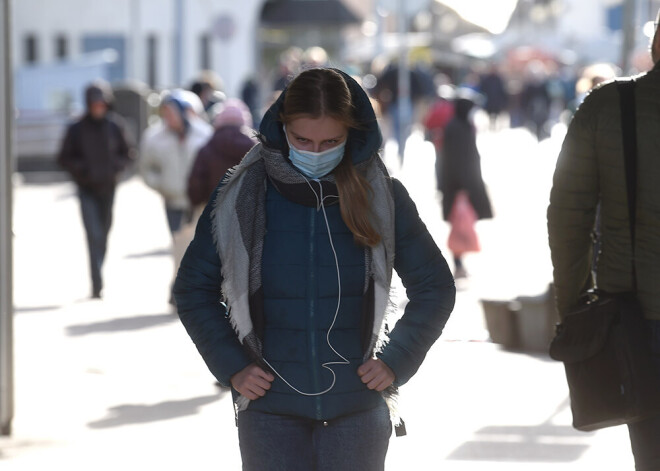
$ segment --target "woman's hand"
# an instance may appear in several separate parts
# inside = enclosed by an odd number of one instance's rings
[[[271,384],[274,380],[274,376],[270,373],[265,371],[255,364],[251,364],[231,377],[231,383],[234,389],[244,396],[251,400],[255,400],[264,396],[271,386]]]
[[[370,359],[359,367],[357,371],[363,383],[366,384],[369,389],[379,391],[383,391],[393,383],[395,379],[395,374],[381,359]]]

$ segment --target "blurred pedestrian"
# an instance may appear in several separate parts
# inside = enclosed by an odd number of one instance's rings
[[[261,96],[259,84],[257,78],[253,76],[249,76],[243,83],[240,95],[242,100],[249,108],[255,129],[259,127],[259,122],[254,120],[260,118],[261,110]]]
[[[280,92],[285,89],[290,81],[300,70],[304,52],[305,51],[296,46],[291,46],[280,54],[278,66],[272,88],[273,92]]]
[[[284,469],[289,470],[334,469],[383,470],[392,425],[386,401],[416,372],[427,352],[441,332],[454,304],[455,289],[449,269],[402,184],[389,177],[380,157],[381,135],[368,96],[351,77],[335,69],[308,69],[297,76],[263,118],[260,142],[215,192],[200,219],[195,236],[181,264],[175,287],[179,316],[212,373],[223,385],[231,385],[237,413],[239,441],[244,470]],[[385,343],[382,338],[393,268],[401,278],[411,299]]]
[[[507,109],[508,103],[508,95],[503,78],[498,72],[496,64],[491,64],[489,70],[480,79],[478,90],[485,98],[485,102],[483,107],[489,117],[489,123],[491,131],[495,131],[498,129],[497,125],[498,119],[503,112]]]
[[[200,75],[199,79],[192,83],[190,90],[197,95],[202,105],[203,111],[196,110],[199,117],[205,118],[209,121],[212,121],[213,117],[210,111],[216,104],[221,103],[227,98],[223,90],[223,81],[215,72],[208,70],[204,70]]]
[[[373,91],[374,96],[379,103],[383,115],[391,125],[391,134],[398,143],[398,154],[402,161],[404,156],[406,143],[417,117],[424,114],[419,112],[425,100],[433,99],[435,95],[435,87],[430,72],[420,64],[413,64],[409,70],[409,110],[410,114],[405,122],[401,122],[401,106],[399,94],[399,64],[395,61],[388,65],[379,77]]]
[[[452,224],[454,233],[450,233],[450,242],[463,240],[467,243],[448,246],[453,253],[455,269],[454,278],[463,278],[467,276],[462,257],[465,253],[479,250],[475,242],[474,222],[479,219],[492,218],[493,214],[481,172],[481,159],[476,142],[476,131],[472,118],[472,112],[476,105],[483,100],[482,96],[470,89],[458,88],[454,104],[454,116],[445,129],[442,159],[437,178],[442,195],[442,207],[444,219]],[[466,202],[470,203],[471,208],[466,208]]]
[[[168,225],[174,241],[175,271],[177,269],[182,249],[179,245],[186,242],[177,240],[177,233],[191,217],[191,210],[187,193],[188,176],[198,150],[209,141],[214,129],[201,118],[195,110],[199,110],[201,106],[199,99],[191,92],[177,89],[164,97],[160,106],[161,120],[146,129],[140,147],[140,159],[139,164],[140,172],[146,184],[155,190],[163,197]]]
[[[252,118],[247,105],[237,98],[230,98],[224,103],[220,105],[221,109],[216,115],[214,122],[215,131],[212,137],[198,152],[188,178],[187,193],[193,210],[205,206],[220,181],[229,169],[239,164],[246,153],[256,144],[255,133],[252,129]]]
[[[433,143],[435,150],[436,160],[435,164],[438,188],[441,180],[441,172],[442,152],[444,141],[445,128],[454,116],[454,87],[449,84],[442,84],[438,86],[437,97],[434,103],[432,103],[423,121],[426,139]]]
[[[77,186],[83,222],[86,234],[89,256],[93,298],[101,298],[103,285],[102,269],[107,249],[108,235],[111,227],[115,191],[120,175],[129,165],[135,156],[132,140],[127,134],[125,122],[121,117],[112,111],[113,95],[109,84],[100,81],[90,84],[85,91],[86,112],[82,118],[69,126],[67,130],[57,158],[58,163],[69,172]]]
[[[521,100],[522,109],[525,119],[525,123],[529,130],[541,141],[549,136],[548,124],[551,108],[551,99],[548,88],[548,77],[547,72],[543,63],[539,60],[530,62],[528,66],[528,76],[522,91]]]
[[[578,304],[581,295],[586,289],[595,287],[607,293],[635,293],[645,317],[652,340],[652,354],[660,377],[660,196],[657,190],[660,173],[660,141],[657,137],[660,126],[660,34],[656,28],[651,45],[651,55],[655,65],[650,72],[635,77],[634,101],[636,108],[637,163],[636,184],[632,189],[636,196],[633,240],[629,226],[629,214],[619,94],[617,83],[612,80],[598,86],[588,94],[577,110],[570,124],[557,162],[548,212],[548,227],[557,307],[560,317],[564,318],[569,310]],[[660,470],[660,414],[628,425],[637,470]],[[599,204],[601,241],[594,277],[592,272],[593,231]],[[641,384],[649,382],[649,378],[635,378]]]

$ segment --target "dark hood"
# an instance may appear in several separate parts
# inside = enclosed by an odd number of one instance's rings
[[[113,104],[114,98],[112,90],[109,85],[104,82],[98,81],[91,84],[85,89],[85,104],[88,111],[93,102],[100,101],[104,102],[110,108]]]
[[[343,76],[349,88],[355,108],[355,118],[363,129],[351,129],[348,136],[347,148],[354,164],[366,161],[381,149],[382,141],[382,135],[370,100],[366,92],[352,77],[338,69],[333,69]],[[279,117],[287,89],[285,88],[276,101],[266,112],[261,122],[259,130],[265,145],[276,149],[280,149],[288,155],[288,147],[281,122]]]
[[[474,108],[475,104],[472,100],[466,99],[461,98],[454,101],[454,106],[455,110],[454,113],[457,118],[463,121],[468,121],[468,118],[471,111]]]

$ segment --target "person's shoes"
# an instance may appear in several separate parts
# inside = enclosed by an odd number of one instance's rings
[[[467,272],[464,267],[460,267],[456,269],[454,273],[454,278],[457,279],[462,279],[467,278],[468,275]]]
[[[93,298],[91,299],[101,299],[102,297],[102,290],[100,289],[94,289],[91,297]]]

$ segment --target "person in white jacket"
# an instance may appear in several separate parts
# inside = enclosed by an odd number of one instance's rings
[[[183,90],[176,90],[162,98],[160,109],[161,120],[147,128],[141,141],[139,165],[140,172],[146,184],[163,196],[168,225],[174,241],[175,274],[181,258],[189,241],[182,233],[186,225],[190,223],[191,213],[187,192],[188,176],[195,158],[200,148],[207,143],[213,133],[213,128],[197,114],[199,109],[204,110],[198,97],[194,93]]]
[[[146,184],[158,192],[164,199],[169,228],[173,234],[180,229],[189,206],[187,195],[187,185],[188,175],[198,151],[210,139],[214,129],[196,114],[194,100],[200,101],[194,94],[179,89],[163,98],[160,109],[161,120],[146,130],[141,142],[139,168]]]

